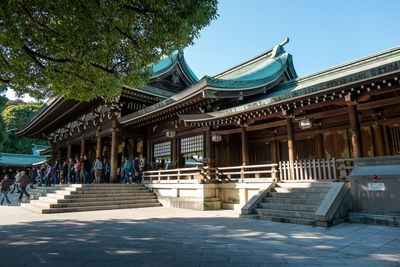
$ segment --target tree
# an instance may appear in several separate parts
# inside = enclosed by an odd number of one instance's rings
[[[60,1],[38,0],[1,0],[0,7],[0,80],[21,95],[26,93],[38,99],[55,95],[78,100],[90,100],[101,96],[110,100],[119,95],[122,85],[139,86],[147,82],[150,74],[149,66],[174,49],[190,45],[199,34],[200,30],[209,24],[217,15],[217,0],[165,0],[161,1],[147,0],[78,0]]]
[[[6,139],[7,134],[7,130],[6,125],[4,122],[4,121],[0,115],[0,150],[1,150]],[[3,110],[8,100],[3,94],[5,93],[7,89],[5,85],[1,86],[0,84],[0,112]]]
[[[20,127],[24,124],[29,121],[33,114],[37,112],[42,105],[41,103],[26,103],[18,101],[11,101],[7,103],[2,113],[2,119],[5,123],[7,131],[6,138],[3,147],[2,152],[12,153],[16,153],[31,154],[32,143],[42,144],[46,145],[46,141],[38,140],[22,137],[18,137],[13,134],[13,129],[16,129]]]

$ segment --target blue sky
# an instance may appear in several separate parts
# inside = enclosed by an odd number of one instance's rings
[[[271,48],[286,38],[290,37],[290,42],[284,48],[293,55],[295,67],[299,76],[303,76],[315,72],[390,48],[400,45],[400,0],[328,0],[219,0],[219,18],[211,22],[211,25],[201,31],[200,38],[196,40],[194,45],[185,49],[185,55],[189,65],[200,79],[205,75],[214,75],[255,56]],[[13,97],[8,93],[8,97]]]
[[[200,78],[205,75],[214,75],[261,53],[269,49],[289,36],[290,42],[284,48],[293,55],[295,67],[299,76],[306,75],[396,46],[400,45],[400,0],[335,0],[331,1],[301,0],[219,0],[219,17],[203,30],[199,39],[195,40],[194,46],[185,49],[185,54],[188,64]]]

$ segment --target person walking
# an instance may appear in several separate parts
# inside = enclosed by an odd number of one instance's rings
[[[17,172],[15,176],[13,184],[13,188],[10,193],[12,193],[10,194],[14,193],[15,189],[17,189],[17,193],[20,193],[20,189],[19,186],[18,181],[20,177],[21,173],[22,172],[18,171]]]
[[[101,182],[101,178],[102,174],[103,165],[99,157],[98,157],[95,162],[94,164],[95,174],[95,183],[99,183]]]
[[[67,173],[68,178],[68,182],[72,184],[76,183],[75,182],[75,174],[74,161],[72,157],[70,157],[68,161],[68,175]]]
[[[10,188],[12,184],[12,180],[11,179],[10,180],[8,175],[5,175],[3,180],[0,183],[0,191],[2,196],[1,200],[0,205],[3,205],[5,199],[8,205],[11,205],[11,202],[8,197],[8,193]]]
[[[22,200],[23,195],[25,194],[28,200],[30,199],[30,195],[27,193],[26,188],[27,186],[30,182],[28,176],[27,176],[25,171],[22,171],[18,182],[19,182],[20,188],[20,195],[18,201],[19,202],[23,201]]]
[[[65,162],[62,165],[60,175],[60,184],[67,184],[68,182],[68,166],[69,166],[67,161],[63,161]]]

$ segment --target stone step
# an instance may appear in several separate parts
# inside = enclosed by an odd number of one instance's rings
[[[321,199],[311,198],[294,198],[274,197],[266,197],[261,201],[264,203],[272,203],[285,204],[312,205],[316,205],[318,206],[321,202],[322,201]]]
[[[110,193],[102,194],[104,193],[84,194],[79,194],[69,195],[63,194],[51,193],[47,194],[47,198],[48,197],[59,199],[78,199],[76,198],[82,199],[89,198],[114,197],[118,196],[119,197],[135,197],[146,196],[155,195],[151,192],[149,192],[143,191],[145,192],[135,193]]]
[[[129,193],[139,193],[148,192],[148,190],[144,189],[126,189],[108,190],[91,190],[81,189],[83,190],[71,191],[67,190],[63,190],[63,192],[68,192],[64,194],[71,195],[92,194],[110,194]],[[58,192],[59,190],[55,191]]]
[[[91,202],[112,201],[116,201],[131,200],[135,198],[131,196],[125,197],[113,196],[111,197],[105,197],[85,198],[78,198],[62,199],[58,199],[50,197],[40,197],[39,200],[49,203],[72,203],[78,201],[78,200],[84,202]],[[150,195],[140,196],[140,199],[157,199],[156,195],[152,194],[148,194]]]
[[[280,187],[275,187],[274,190],[275,192],[284,193],[324,193],[326,194],[330,189],[330,187],[318,187],[302,188],[298,188]]]
[[[81,188],[145,188],[143,184],[71,184],[70,187]]]
[[[85,202],[63,203],[50,203],[38,200],[34,200],[30,202],[32,205],[43,208],[57,208],[76,207],[80,207],[97,206],[106,205],[104,206],[111,205],[133,204],[143,204],[148,203],[152,204],[154,203],[158,203],[157,199],[132,199],[130,200],[111,201],[89,202]]]
[[[285,193],[273,192],[269,192],[267,195],[271,197],[284,198],[312,198],[319,199],[321,200],[325,198],[326,194],[327,193],[311,193],[295,192]]]
[[[290,188],[312,188],[310,187],[316,188],[314,187],[330,188],[332,183],[333,182],[281,182],[276,184],[278,185],[276,186],[283,188],[285,187]]]
[[[257,215],[263,215],[270,216],[278,218],[294,218],[301,219],[314,220],[315,218],[315,213],[313,212],[289,211],[291,210],[278,210],[270,209],[256,208],[255,210]]]
[[[304,212],[314,212],[318,209],[319,205],[314,205],[290,204],[270,203],[259,203],[258,206],[258,208],[266,209],[279,210],[299,211]]]
[[[106,205],[94,206],[76,207],[54,208],[45,209],[41,209],[41,213],[45,214],[54,213],[76,212],[91,211],[101,210],[122,209],[140,208],[151,207],[156,207],[161,206],[161,204],[157,202],[155,203],[131,204]]]
[[[241,218],[246,218],[262,220],[277,222],[282,223],[287,223],[304,225],[313,226],[318,226],[325,227],[328,225],[324,225],[323,222],[317,222],[313,220],[306,219],[292,218],[282,218],[278,217],[270,216],[255,214],[248,214],[246,215],[240,215]]]

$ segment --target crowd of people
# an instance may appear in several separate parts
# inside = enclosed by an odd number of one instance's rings
[[[24,194],[29,200],[30,196],[26,189],[29,184],[32,189],[35,185],[49,187],[55,184],[76,184],[109,183],[111,167],[108,161],[97,158],[94,162],[90,162],[87,156],[70,158],[62,163],[56,161],[52,163],[49,161],[39,166],[34,166],[30,169],[15,171],[10,170],[5,174],[0,177],[1,205],[5,202],[10,205],[11,203],[7,194],[16,192],[20,194],[18,201],[21,202]],[[145,159],[137,157],[131,158],[126,157],[123,165],[117,169],[117,178],[115,182],[120,183],[140,183],[142,179],[143,171],[145,171],[147,165]]]

